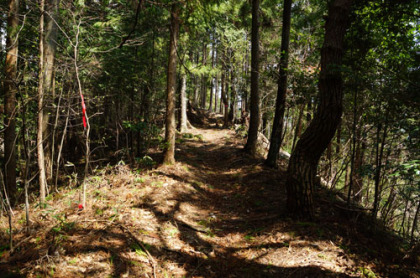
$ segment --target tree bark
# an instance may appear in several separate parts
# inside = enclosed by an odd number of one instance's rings
[[[227,73],[226,66],[226,60],[225,49],[223,52],[223,62],[221,80],[221,96],[222,100],[221,103],[223,103],[224,123],[224,127],[227,127],[228,125],[228,101],[226,89],[226,71]]]
[[[45,35],[43,44],[44,50],[43,73],[44,99],[43,122],[43,133],[45,156],[45,160],[46,176],[49,181],[52,181],[53,163],[53,141],[51,135],[51,129],[48,127],[51,111],[48,104],[53,101],[55,97],[54,76],[54,66],[57,43],[57,27],[56,23],[58,10],[59,0],[47,0],[45,4]]]
[[[411,244],[415,243],[414,242],[415,236],[415,232],[417,228],[418,218],[420,210],[420,201],[418,201],[417,207],[415,215],[412,226],[411,233],[411,238],[410,236]]]
[[[236,93],[235,84],[234,67],[233,69],[234,59],[232,64],[231,62],[231,73],[230,71],[231,77],[230,87],[231,89],[230,99],[229,118],[229,125],[233,125],[235,121],[236,115],[236,97],[237,99]],[[233,52],[232,55],[233,57]]]
[[[320,102],[316,112],[314,118],[297,143],[295,149],[291,155],[287,172],[287,179],[286,183],[287,195],[287,204],[289,212],[298,216],[312,218],[314,217],[313,197],[313,191],[316,181],[317,168],[320,157],[332,139],[341,120],[342,110],[343,88],[343,83],[340,70],[337,69],[342,63],[344,37],[348,26],[352,0],[336,0],[329,5],[328,17],[325,25],[326,33],[325,31],[324,43],[321,52],[321,69],[319,81],[319,96]]]
[[[182,74],[181,80],[181,84],[180,103],[181,108],[180,115],[180,132],[183,133],[187,132],[188,127],[187,126],[187,106],[186,87],[186,75],[184,74]]]
[[[379,208],[380,195],[381,195],[380,183],[382,167],[382,162],[385,142],[386,140],[388,128],[388,121],[386,120],[382,138],[381,142],[380,143],[380,138],[381,124],[378,125],[377,130],[376,154],[376,166],[374,179],[375,183],[374,200],[372,215],[373,218],[376,218]],[[381,146],[379,149],[379,144],[381,144]],[[388,114],[386,117],[387,118]]]
[[[287,89],[287,76],[289,49],[290,34],[291,16],[291,10],[292,0],[284,0],[283,21],[282,34],[281,51],[280,64],[276,105],[275,115],[273,123],[273,127],[271,135],[270,146],[266,160],[266,164],[271,167],[276,167],[279,155],[279,151],[282,143],[283,125],[283,121],[285,109]]]
[[[47,181],[46,180],[45,161],[44,157],[43,138],[43,128],[44,122],[43,118],[44,110],[44,15],[45,1],[41,0],[40,3],[41,14],[40,18],[39,37],[39,73],[38,96],[38,113],[37,136],[37,147],[38,163],[39,175],[40,197],[40,201],[41,207],[45,202]]]
[[[250,122],[248,134],[247,142],[245,146],[245,151],[254,157],[257,153],[258,133],[260,122],[260,107],[259,81],[259,6],[260,0],[252,0],[252,27],[251,50],[251,89],[250,112]]]
[[[206,106],[207,88],[207,82],[208,78],[206,74],[202,74],[201,79],[201,108],[203,109],[207,108],[204,106]],[[207,63],[207,45],[205,44],[204,43],[203,50],[202,65],[205,67]]]
[[[166,112],[166,121],[165,140],[167,145],[164,154],[163,164],[175,164],[175,134],[176,130],[175,113],[175,106],[176,74],[176,52],[179,29],[178,7],[177,4],[172,4],[171,13],[171,25],[170,36],[169,57],[168,61],[167,82],[167,89]]]
[[[7,31],[6,46],[7,52],[6,56],[5,69],[4,92],[5,120],[4,151],[5,157],[5,180],[6,186],[11,203],[12,205],[15,200],[17,190],[16,185],[16,152],[15,148],[16,134],[16,100],[17,84],[18,40],[18,31],[19,21],[18,17],[19,9],[19,0],[10,0],[8,4],[9,5],[9,9],[7,21],[8,33]]]
[[[213,91],[215,87],[215,79],[212,75],[211,77],[210,88],[210,92],[209,109],[207,109],[211,112],[212,111],[213,99]],[[214,44],[215,44],[213,41],[212,46],[212,70],[214,69],[215,65],[215,54],[216,48]]]
[[[299,109],[299,113],[298,118],[295,129],[292,146],[292,153],[293,151],[298,137],[300,136],[302,127],[302,119],[305,105],[303,104],[302,104]]]
[[[215,89],[214,87],[215,92],[214,99],[214,112],[217,113],[218,107],[218,76],[216,73],[216,76],[214,80],[214,85]]]

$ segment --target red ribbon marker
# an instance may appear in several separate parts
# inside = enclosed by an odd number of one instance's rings
[[[82,107],[83,123],[84,128],[86,129],[87,125],[86,118],[86,106],[84,100],[84,98],[82,94],[79,95],[81,95]]]

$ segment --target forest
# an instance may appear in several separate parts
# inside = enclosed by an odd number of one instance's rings
[[[0,277],[414,277],[420,277],[420,7],[419,0],[103,0],[0,0]]]

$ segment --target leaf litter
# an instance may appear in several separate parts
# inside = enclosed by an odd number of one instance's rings
[[[389,245],[383,245],[370,234],[363,231],[363,224],[349,222],[331,209],[331,204],[319,204],[319,216],[315,222],[299,222],[291,220],[284,211],[286,194],[284,189],[285,171],[265,168],[262,158],[250,158],[241,151],[242,139],[231,130],[212,128],[198,128],[191,131],[194,136],[177,145],[176,164],[140,171],[121,164],[103,169],[89,178],[87,207],[82,210],[78,208],[79,190],[75,188],[60,189],[48,203],[46,209],[31,207],[31,232],[25,232],[24,209],[15,210],[14,241],[19,245],[14,253],[4,250],[0,254],[0,272],[25,277],[420,277],[416,266],[403,265],[402,256]],[[7,220],[2,217],[0,243],[4,246],[7,242]],[[320,199],[324,193],[318,192]]]

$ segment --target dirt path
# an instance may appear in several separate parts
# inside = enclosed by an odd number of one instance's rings
[[[25,240],[18,251],[10,257],[4,253],[0,270],[18,270],[29,277],[45,276],[58,277],[365,277],[379,264],[373,264],[369,248],[374,249],[375,245],[365,237],[355,239],[347,227],[339,228],[331,217],[319,222],[294,222],[283,213],[285,198],[283,172],[262,167],[262,160],[248,158],[241,150],[242,142],[232,131],[221,129],[195,129],[189,139],[178,139],[176,158],[178,162],[173,166],[162,166],[154,170],[144,171],[133,169],[123,165],[98,170],[90,179],[89,190],[89,208],[79,213],[74,207],[74,200],[79,193],[73,188],[54,197],[47,210],[33,210],[33,219],[44,219],[34,224],[35,229],[29,238],[22,232],[16,236],[16,241]],[[356,248],[355,241],[361,242]],[[365,249],[359,246],[368,245]]]

